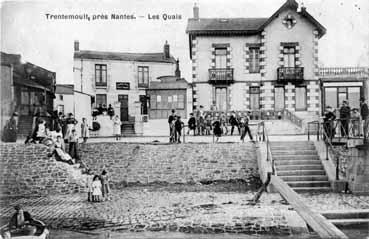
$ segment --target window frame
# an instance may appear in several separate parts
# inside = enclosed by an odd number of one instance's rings
[[[107,85],[107,64],[95,64],[95,86],[100,87],[106,87]],[[105,81],[103,80],[104,78],[105,76]]]
[[[249,73],[260,73],[260,47],[249,47]],[[252,53],[255,52],[254,54]]]
[[[138,87],[141,88],[148,88],[149,86],[149,66],[139,66],[138,65],[137,70],[138,78],[137,76]]]
[[[225,47],[216,47],[214,50],[215,70],[216,69],[226,69],[227,67],[227,48]],[[218,52],[222,52],[221,54]],[[224,67],[223,65],[224,63]],[[219,64],[221,65],[218,65]]]
[[[99,106],[100,103],[98,101],[99,97],[97,96],[104,96],[105,102],[100,104],[102,105],[106,104],[104,105],[107,106],[107,94],[97,94],[95,95],[96,103],[96,107],[100,107]]]

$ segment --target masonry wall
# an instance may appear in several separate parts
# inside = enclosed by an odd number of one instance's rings
[[[43,195],[57,193],[64,194],[83,191],[85,187],[84,175],[83,177],[80,171],[65,163],[59,162],[52,158],[47,158],[48,147],[41,145],[28,145],[13,143],[8,143],[6,144],[0,144],[0,153],[1,157],[0,164],[0,194],[23,195]]]
[[[168,183],[191,183],[218,180],[233,180],[242,179],[254,186],[255,179],[258,183],[258,173],[255,147],[252,143],[238,144],[195,144],[161,145],[114,143],[90,143],[80,147],[81,157],[86,164],[91,168],[93,174],[100,174],[103,169],[108,170],[112,188],[135,184]],[[7,144],[0,144],[1,157],[0,162],[0,193],[16,195],[54,194],[65,194],[84,191],[86,177],[78,167],[57,161],[53,158],[47,158],[48,148],[42,145],[27,145],[11,143]]]

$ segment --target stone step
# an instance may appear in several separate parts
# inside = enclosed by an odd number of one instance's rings
[[[319,160],[319,156],[317,155],[274,155],[272,152],[272,155],[273,159],[277,161],[278,160]]]
[[[293,190],[298,193],[315,192],[331,192],[331,188],[329,187],[292,187]]]
[[[290,181],[286,182],[289,186],[293,188],[302,187],[330,187],[330,182],[328,181]]]
[[[305,176],[319,175],[323,176],[326,175],[325,171],[323,170],[298,170],[286,171],[278,170],[277,172],[278,176],[300,176],[298,175]]]
[[[302,160],[297,158],[293,160],[275,160],[275,164],[278,165],[310,165],[321,165],[321,161],[319,160]]]
[[[307,175],[289,176],[281,176],[279,175],[283,180],[287,182],[294,181],[328,181],[328,177],[325,175]]]
[[[329,211],[325,211],[321,213],[325,218],[330,219],[369,219],[369,209],[355,209],[353,210],[339,210]]]
[[[274,141],[274,143],[272,140],[271,144],[272,146],[277,145],[283,146],[304,145],[314,145],[314,143],[310,141],[277,141],[279,142]]]
[[[281,171],[285,171],[306,170],[324,170],[323,165],[319,164],[317,165],[276,165],[277,171],[278,173],[281,169]]]
[[[369,225],[369,218],[356,218],[354,219],[330,219],[329,221],[335,225],[338,226],[345,226],[362,225]]]
[[[294,149],[284,151],[274,150],[272,148],[272,154],[275,155],[317,155],[317,151],[315,150],[292,150]]]

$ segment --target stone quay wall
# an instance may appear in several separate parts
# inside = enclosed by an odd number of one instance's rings
[[[28,145],[13,143],[0,143],[0,153],[1,157],[0,164],[0,194],[7,195],[44,195],[56,193],[59,194],[64,194],[84,191],[85,186],[84,175],[82,175],[80,170],[68,164],[56,161],[54,158],[47,157],[48,147],[41,145]]]
[[[253,184],[259,178],[258,173],[256,153],[256,148],[253,143],[234,144],[228,143],[220,144],[167,144],[163,145],[145,144],[105,143],[96,144],[92,143],[81,146],[81,159],[91,168],[94,173],[99,173],[104,169],[108,172],[110,179],[112,185],[117,185],[164,183],[208,183],[214,181],[219,181],[242,180],[247,183]]]
[[[119,143],[88,143],[79,147],[81,158],[92,170],[92,174],[100,174],[104,168],[109,174],[111,188],[118,188],[133,185],[145,185],[159,183],[209,183],[215,181],[224,181],[241,180],[251,186],[259,181],[255,146],[251,143],[235,144],[181,144],[175,145],[131,144]],[[0,162],[0,193],[8,195],[31,195],[66,194],[85,191],[85,183],[86,177],[77,166],[59,162],[52,158],[47,157],[48,147],[41,145],[28,145],[13,143],[1,143],[0,148],[1,157]]]

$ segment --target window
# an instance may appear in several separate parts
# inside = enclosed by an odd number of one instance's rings
[[[57,108],[58,114],[60,112],[64,114],[64,105],[58,105]]]
[[[157,107],[157,100],[156,102],[157,96],[155,95],[150,95],[150,109],[156,109]]]
[[[249,72],[252,73],[259,73],[260,71],[260,64],[259,60],[260,48],[256,47],[251,47],[253,48],[249,48],[250,59],[249,64]]]
[[[96,106],[99,106],[100,104],[103,105],[105,105],[103,104],[107,105],[107,95],[105,94],[97,94],[96,97]]]
[[[147,66],[138,66],[138,87],[147,88],[149,85],[149,67]]]
[[[337,88],[325,88],[325,107],[329,106],[333,108],[337,108],[338,104],[337,103]]]
[[[295,88],[296,92],[296,111],[302,111],[306,110],[307,106],[306,95],[306,87],[297,87]]]
[[[63,95],[60,94],[59,96],[59,100],[63,101]]]
[[[260,108],[260,87],[250,87],[250,106],[251,110],[259,110]]]
[[[178,95],[178,98],[177,109],[184,109],[185,102],[184,101],[184,95]]]
[[[172,106],[174,109],[178,107],[178,104],[177,106],[178,102],[178,96],[177,95],[173,95],[173,99]]]
[[[105,64],[95,64],[95,80],[96,86],[107,86],[107,65]]]
[[[215,99],[216,109],[219,111],[226,111],[227,109],[227,88],[223,87],[220,87],[215,89]]]
[[[215,51],[215,68],[219,69],[226,68],[227,56],[227,52],[226,48],[216,48]]]
[[[162,105],[161,100],[161,95],[157,95],[156,104],[157,102],[157,109],[161,109]]]
[[[283,51],[284,61],[284,67],[295,67],[295,47],[293,46],[287,46],[289,47],[284,47]]]
[[[285,106],[285,102],[284,89],[283,87],[275,87],[275,97],[274,95],[275,101],[275,110],[278,111],[283,110]]]
[[[141,105],[141,114],[143,115],[147,115],[148,110],[147,107],[147,99],[146,95],[140,95],[139,97]]]

